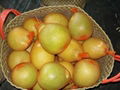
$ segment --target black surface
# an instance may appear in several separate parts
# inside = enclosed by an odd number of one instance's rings
[[[13,8],[18,10],[22,12],[23,12],[36,8],[40,6],[40,0],[0,0],[0,3],[3,7],[8,8]]]
[[[120,7],[119,3],[120,5],[120,0],[88,0],[87,4],[86,5],[84,10],[91,16],[95,19],[95,20],[104,30],[108,35],[112,42],[114,49],[117,53],[118,54],[120,54]],[[4,6],[6,8],[14,8],[20,10],[22,12],[33,9],[39,7],[40,0],[0,0],[0,4]],[[120,82],[116,83],[111,83],[103,85],[99,85],[98,87],[96,87],[88,90],[120,90]],[[6,81],[4,81],[0,86],[0,90],[17,90],[17,89],[13,87]],[[110,77],[116,75],[119,71],[120,73],[120,64],[119,62],[115,62],[115,63],[114,67],[113,72],[112,72]]]

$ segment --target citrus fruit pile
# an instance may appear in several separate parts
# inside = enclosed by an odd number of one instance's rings
[[[42,18],[33,17],[29,17],[25,19],[22,25],[17,27],[12,28],[8,34],[7,38],[8,46],[14,50],[9,54],[7,62],[9,67],[11,71],[11,77],[12,81],[16,86],[28,89],[39,90],[56,90],[63,89],[72,82],[78,88],[87,87],[91,86],[97,83],[101,75],[101,71],[100,66],[96,59],[98,59],[106,55],[106,53],[109,47],[108,46],[104,41],[99,38],[92,37],[93,31],[94,31],[93,24],[91,20],[87,15],[82,12],[77,11],[79,12],[74,12],[72,16],[69,18],[64,15],[64,14],[55,12],[49,13]]]

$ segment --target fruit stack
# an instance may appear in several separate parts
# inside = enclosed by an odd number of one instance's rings
[[[113,61],[111,56],[107,55],[112,48],[110,41],[106,35],[94,20],[90,17],[84,11],[79,8],[75,6],[68,5],[66,6],[61,6],[45,7],[28,12],[18,16],[10,22],[6,29],[6,30],[10,32],[6,32],[7,36],[7,40],[3,44],[3,49],[5,45],[10,50],[3,50],[7,52],[7,53],[5,58],[3,57],[5,61],[3,66],[5,75],[8,80],[13,85],[18,88],[21,88],[37,90],[55,90],[77,88],[87,88],[97,86],[105,78],[107,78],[112,70]],[[6,69],[7,66],[7,71]]]

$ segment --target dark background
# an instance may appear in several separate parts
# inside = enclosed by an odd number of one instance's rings
[[[88,0],[86,4],[84,9],[89,15],[93,17],[94,20],[95,18],[95,20],[103,29],[107,34],[111,40],[115,51],[116,51],[117,54],[120,54],[120,0]],[[6,8],[14,8],[22,12],[23,12],[36,8],[40,7],[40,2],[41,4],[40,0],[0,0],[0,5],[1,5]],[[99,85],[99,86],[92,89],[88,89],[91,90],[120,90],[120,82],[116,83],[111,83],[103,85]],[[5,80],[0,86],[0,90],[17,90],[17,89],[13,87]],[[115,62],[113,70],[113,72],[112,72],[110,77],[114,76],[115,75],[120,72],[120,62]]]

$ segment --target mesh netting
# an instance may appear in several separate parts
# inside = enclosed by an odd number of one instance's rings
[[[23,22],[26,18],[31,17],[36,17],[41,19],[46,15],[49,13],[54,12],[58,12],[63,14],[68,17],[68,20],[72,15],[73,13],[71,12],[71,8],[78,8],[79,10],[80,11],[86,14],[91,20],[93,24],[94,28],[93,36],[91,37],[96,37],[101,39],[107,43],[109,46],[111,51],[112,50],[113,50],[111,43],[111,42],[108,37],[103,30],[89,15],[83,10],[79,7],[72,5],[62,5],[58,6],[47,6],[32,10],[24,13],[19,16],[17,16],[12,20],[10,22],[5,29],[5,33],[7,37],[8,32],[13,28],[17,26],[23,25],[22,24]],[[94,85],[90,87],[86,87],[88,88],[92,88],[99,85],[103,79],[105,79],[109,76],[112,71],[114,63],[114,60],[112,56],[106,55],[108,56],[105,56],[99,59],[98,62],[100,63],[101,67],[101,76],[98,82]],[[11,84],[12,85],[16,87],[16,88],[20,88],[21,90],[21,88],[13,84],[11,81],[10,73],[11,73],[7,65],[7,61],[6,61],[8,56],[11,51],[11,50],[8,45],[6,40],[4,40],[1,44],[1,52],[0,57],[1,55],[2,66],[5,77]],[[70,85],[66,88],[69,89],[71,85]],[[79,88],[82,89],[84,88]]]

